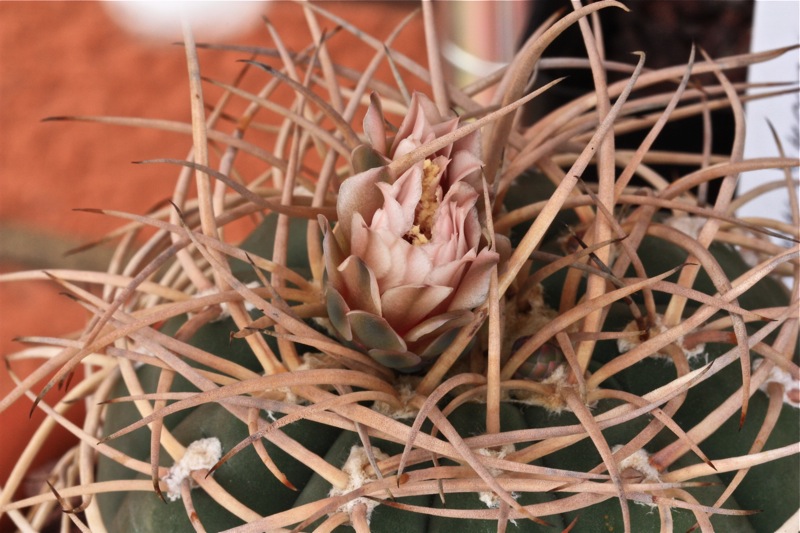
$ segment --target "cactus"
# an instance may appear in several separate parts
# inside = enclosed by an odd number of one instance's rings
[[[95,316],[78,340],[46,339],[26,352],[43,358],[42,367],[2,400],[1,409],[26,396],[81,441],[56,467],[39,497],[13,499],[30,461],[26,456],[3,489],[0,510],[26,531],[40,529],[50,509],[61,508],[63,526],[95,531],[551,531],[776,531],[799,509],[798,347],[798,206],[791,171],[799,161],[782,155],[743,161],[739,131],[731,155],[663,153],[650,148],[664,121],[730,105],[739,125],[750,86],[729,83],[724,72],[778,56],[783,50],[713,60],[690,57],[686,65],[645,72],[643,56],[620,83],[603,84],[606,66],[592,47],[588,63],[598,81],[596,90],[523,127],[515,118],[550,86],[525,90],[542,51],[568,25],[579,23],[589,43],[595,42],[585,16],[623,5],[607,0],[584,6],[536,31],[507,68],[467,88],[449,86],[437,66],[428,71],[391,47],[395,36],[370,37],[317,5],[305,4],[309,20],[326,20],[357,36],[369,64],[360,72],[338,65],[319,34],[306,51],[288,52],[275,35],[277,49],[249,49],[236,84],[204,80],[225,90],[225,99],[206,117],[194,40],[186,35],[193,96],[193,156],[147,163],[181,167],[172,204],[145,215],[92,210],[128,221],[119,234],[132,236],[145,226],[159,230],[136,253],[124,238],[117,254],[131,259],[101,275],[67,272],[51,277]],[[790,197],[792,222],[736,219],[736,173],[773,167]],[[646,133],[637,151],[614,150],[614,136],[637,129]],[[84,369],[61,404],[49,406],[47,391]],[[671,183],[651,168],[652,163],[695,165]],[[695,192],[714,179],[722,182],[718,200],[706,206]],[[82,398],[88,408],[81,428],[62,414]],[[252,225],[244,241],[232,243],[226,225]],[[285,105],[271,98],[279,85],[291,88],[295,98]],[[242,152],[260,161],[251,175],[237,167]],[[394,67],[392,83],[373,76],[381,61]],[[253,130],[272,134],[272,146],[248,141]],[[405,75],[424,80],[428,91],[409,92]],[[494,89],[490,105],[476,103],[478,91]],[[434,27],[429,3],[423,3],[423,24]],[[186,195],[190,176],[196,176],[197,198]],[[103,289],[100,296],[77,283],[88,280]],[[670,90],[646,95],[643,90],[666,83]],[[693,84],[699,74],[710,74],[716,83]],[[437,43],[428,42],[430,58],[438,57]],[[56,374],[41,388],[36,383],[53,370]]]

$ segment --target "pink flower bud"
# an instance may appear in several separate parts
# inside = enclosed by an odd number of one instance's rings
[[[330,320],[339,335],[384,365],[404,371],[414,371],[443,352],[463,325],[471,321],[474,309],[484,303],[487,296],[491,269],[498,263],[499,257],[484,241],[477,203],[482,200],[481,179],[480,140],[475,132],[416,163],[393,182],[389,182],[385,166],[369,168],[345,180],[340,188],[337,203],[338,225],[331,231],[326,221],[322,223],[328,284],[326,298]],[[366,136],[370,144],[363,152],[372,162],[384,157],[386,163],[456,129],[458,118],[442,118],[429,98],[418,93],[413,96],[410,108],[394,139],[387,138],[379,103],[375,98],[364,120]]]

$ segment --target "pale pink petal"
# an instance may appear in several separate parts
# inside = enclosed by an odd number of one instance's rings
[[[371,223],[372,228],[386,227],[391,228],[394,234],[400,236],[405,235],[413,225],[416,207],[420,200],[422,192],[422,163],[412,167],[402,174],[393,184],[382,183],[377,184],[384,198],[384,213],[378,210]]]
[[[432,238],[431,242],[421,245],[425,251],[431,258],[434,265],[443,265],[457,260],[461,257],[457,254],[458,246],[458,236],[454,235],[450,235],[446,240],[439,236],[436,238]]]
[[[459,118],[457,117],[450,118],[451,119],[431,125],[436,138],[444,136],[456,130],[458,126]],[[440,156],[444,156],[445,158],[449,158],[452,151],[453,144],[449,144],[435,153]]]
[[[416,99],[417,108],[427,122],[433,124],[441,123],[444,119],[440,114],[436,105],[426,94],[416,91],[412,97],[412,101]]]
[[[457,227],[454,220],[457,207],[443,201],[435,212],[431,229],[431,240],[434,242],[442,242],[449,241],[453,236]]]
[[[451,302],[448,309],[450,311],[464,309],[473,309],[483,304],[488,294],[491,269],[498,263],[499,255],[495,252],[487,249],[483,249],[472,263],[461,281]]]
[[[434,266],[429,257],[420,246],[409,245],[410,247],[406,256],[406,264],[405,266],[406,272],[402,280],[403,285],[412,284],[421,284],[428,276]]]
[[[437,137],[440,137],[448,134],[456,130],[458,127],[459,118],[456,115],[448,119],[441,119],[437,121],[431,121],[431,126],[435,133]],[[452,147],[451,143],[447,148]]]
[[[400,237],[388,243],[393,267],[379,282],[382,292],[401,285],[409,285],[422,284],[433,268],[433,264],[428,256],[420,246],[415,246]]]
[[[483,163],[475,154],[465,151],[460,151],[453,154],[452,160],[448,166],[449,183],[452,184],[465,180],[473,187],[477,188],[480,182],[480,174],[473,177],[472,174],[481,170]]]
[[[345,289],[339,291],[351,309],[357,309],[380,315],[381,311],[378,285],[373,273],[360,258],[350,255],[338,268]]]
[[[421,141],[415,138],[404,138],[402,139],[396,139],[397,146],[394,150],[392,157],[394,159],[401,157],[414,150],[423,144]]]
[[[406,225],[405,218],[401,205],[393,197],[386,195],[383,205],[374,213],[369,225],[370,229],[387,231],[396,236],[402,235]],[[384,192],[385,187],[380,189]]]
[[[454,234],[458,234],[465,243],[478,240],[480,233],[480,227],[472,224],[465,224],[466,220],[473,219],[477,222],[477,211],[475,207],[478,197],[477,193],[472,187],[462,182],[455,184],[448,190],[437,211],[433,221],[432,232],[432,240],[442,239],[447,240]],[[463,232],[469,230],[469,235]],[[467,245],[464,249],[471,247]]]
[[[393,195],[401,205],[403,205],[405,211],[412,214],[413,221],[413,213],[422,195],[423,162],[419,162],[411,167],[400,176],[392,185],[392,191]]]
[[[460,231],[452,234],[449,238],[448,242],[443,244],[439,251],[440,259],[434,261],[435,264],[443,264],[448,261],[457,261],[469,255],[473,256],[477,249],[476,245],[471,247]]]
[[[416,326],[403,337],[409,343],[417,341],[427,335],[440,332],[450,328],[463,325],[469,321],[467,315],[472,315],[468,311],[458,310],[437,315],[426,320]]]
[[[413,139],[418,142],[423,144],[433,139],[435,135],[430,123],[440,123],[441,118],[435,105],[429,98],[421,93],[414,92],[410,103],[408,113],[405,117],[399,128],[391,149],[390,154],[393,158],[399,155],[398,149],[401,142],[407,139]]]
[[[436,264],[426,279],[426,283],[433,285],[441,285],[455,287],[461,279],[469,264],[473,261],[477,254],[474,250],[470,250],[467,254],[456,260],[446,263],[440,264]]]
[[[352,237],[351,244],[351,254],[360,257],[374,274],[377,279],[385,276],[392,266],[389,249],[380,234],[368,228],[362,218],[356,213],[354,216],[351,232]]]
[[[350,246],[350,253],[363,258],[363,254],[368,244],[369,237],[367,234],[368,227],[361,214],[357,212],[352,214],[351,223]]]
[[[383,196],[375,184],[388,179],[388,172],[384,166],[365,171],[350,177],[343,181],[339,189],[337,201],[337,212],[340,230],[346,240],[350,240],[350,226],[354,212],[359,212],[365,220],[371,220],[374,213],[383,203]]]
[[[466,249],[476,248],[480,243],[482,232],[482,227],[478,218],[477,209],[473,207],[471,215],[467,216],[463,222],[463,226],[461,230],[460,236],[463,240],[464,245]]]
[[[382,154],[387,154],[386,137],[386,128],[380,99],[376,93],[370,94],[370,104],[363,120],[363,129],[369,143],[374,149]]]
[[[404,285],[387,290],[381,296],[381,302],[384,317],[400,335],[422,320],[449,296],[453,291],[452,287],[418,285]]]
[[[481,141],[480,131],[475,131],[456,141],[453,145],[453,153],[464,151],[473,154],[478,158],[482,158]]]

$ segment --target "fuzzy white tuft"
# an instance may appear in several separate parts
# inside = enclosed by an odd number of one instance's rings
[[[767,393],[767,388],[770,383],[777,383],[783,386],[784,391],[783,402],[795,408],[800,408],[800,381],[793,379],[790,374],[777,366],[773,366],[768,377],[759,388],[765,393]],[[752,362],[752,367],[754,371],[763,363],[764,359],[757,359]]]
[[[481,502],[485,504],[487,508],[494,509],[499,508],[501,501],[499,497],[495,493],[491,492],[479,492],[478,495]],[[515,492],[511,492],[511,497],[515,500],[519,499],[519,494]],[[516,524],[515,520],[511,520],[512,523]]]
[[[657,482],[661,479],[658,470],[649,463],[650,454],[645,449],[639,449],[618,463],[620,471],[627,469],[632,469],[640,473],[646,481]],[[622,446],[617,444],[612,450],[615,454]]]
[[[475,452],[480,455],[502,459],[515,450],[514,444],[512,444],[502,446],[498,449],[492,448],[484,448],[476,449]],[[479,500],[485,504],[488,508],[498,508],[500,504],[500,499],[494,492],[489,491],[485,492],[481,492],[478,494]],[[499,476],[502,472],[493,468],[488,468],[489,472],[495,477]],[[512,496],[515,500],[518,496],[516,493],[512,493]]]
[[[409,404],[416,394],[416,390],[412,382],[410,377],[402,376],[397,381],[396,389],[402,406],[398,409],[385,402],[377,401],[373,404],[372,409],[379,413],[397,420],[413,418],[417,415],[418,410]]]
[[[529,393],[526,391],[515,391],[515,401],[525,405],[533,405],[541,407],[547,411],[548,415],[552,416],[556,416],[568,409],[562,397],[557,391],[566,387],[574,387],[568,382],[569,374],[566,365],[558,365],[551,375],[540,382],[544,385],[552,385],[556,391],[551,394]],[[596,402],[587,406],[593,408],[596,404]]]
[[[675,342],[681,349],[688,360],[690,361],[706,352],[706,348],[704,343],[699,343],[690,349],[685,346],[684,341],[684,337],[680,336]],[[632,335],[628,337],[620,337],[617,341],[617,346],[620,353],[624,353],[629,351],[638,346],[641,342],[638,337]],[[648,333],[650,337],[654,337],[668,330],[663,324],[661,315],[655,316],[655,323],[650,329]],[[672,362],[672,358],[665,353],[657,352],[650,355],[651,357],[662,359],[666,361]],[[638,325],[633,321],[627,325],[624,331],[632,333],[639,331]]]
[[[348,475],[349,479],[347,486],[341,489],[334,487],[329,491],[329,496],[340,496],[349,493],[377,480],[376,476],[371,467],[368,456],[364,447],[359,445],[354,445],[351,449],[348,457],[341,470]],[[372,513],[378,502],[372,499],[362,498],[354,498],[340,507],[340,511],[350,514],[357,505],[363,504],[366,508],[366,516],[368,523]],[[376,447],[372,447],[373,456],[378,461],[388,459],[389,456]]]
[[[317,369],[324,368],[334,368],[335,362],[330,357],[318,352],[305,352],[301,357],[302,362],[294,371]]]
[[[192,442],[186,450],[183,457],[170,468],[168,474],[161,479],[167,484],[168,489],[167,496],[170,501],[175,501],[181,498],[181,484],[194,471],[210,469],[218,462],[222,454],[222,449],[221,442],[215,437],[211,437]]]
[[[620,472],[628,469],[632,469],[641,474],[646,482],[660,482],[660,477],[658,470],[649,463],[650,454],[645,449],[639,449],[618,463]],[[652,502],[640,501],[633,501],[637,504],[655,509],[656,504]],[[617,445],[612,448],[612,452],[616,453],[623,445]]]

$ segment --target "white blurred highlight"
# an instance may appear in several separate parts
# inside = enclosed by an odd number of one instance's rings
[[[155,42],[171,42],[182,38],[182,19],[187,20],[191,26],[196,39],[208,41],[217,41],[241,35],[261,24],[261,15],[267,11],[268,1],[186,1],[126,0],[124,1],[108,1],[103,4],[111,18],[124,30],[143,39]]]
[[[778,156],[778,150],[768,125],[768,119],[774,126],[788,157],[797,157],[799,152],[797,147],[799,99],[796,92],[764,100],[754,100],[746,104],[746,130],[745,158]],[[757,0],[755,4],[753,33],[751,49],[758,52],[800,43],[800,3],[769,0]],[[800,77],[800,51],[792,50],[779,58],[748,67],[749,81],[754,83],[774,81],[789,82],[796,88]],[[785,189],[772,192],[742,206],[737,212],[738,217],[757,217],[778,218],[785,221],[789,220],[789,203]],[[781,170],[764,170],[742,173],[739,180],[740,194],[767,182],[784,179]],[[792,172],[797,179],[797,168]]]

